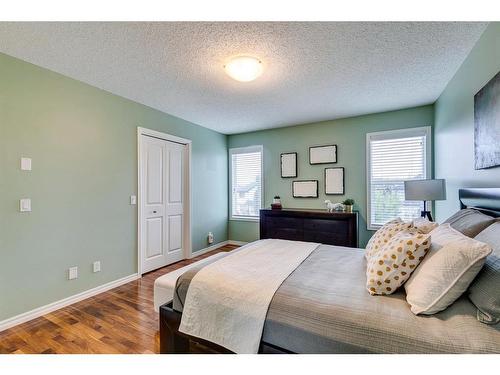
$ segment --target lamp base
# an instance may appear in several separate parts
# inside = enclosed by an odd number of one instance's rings
[[[423,210],[425,211],[421,211],[421,217],[426,217],[429,221],[433,221],[431,214],[431,212],[429,211]]]

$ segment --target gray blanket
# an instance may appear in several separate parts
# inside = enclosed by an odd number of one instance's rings
[[[325,245],[321,245],[289,276],[276,292],[269,307],[264,327],[262,341],[297,353],[500,353],[500,325],[486,325],[476,320],[476,308],[464,296],[443,312],[430,316],[415,316],[410,310],[402,291],[389,296],[371,296],[365,289],[365,272],[366,266],[363,250]],[[181,312],[190,281],[202,266],[188,271],[178,278],[174,298],[174,309]]]

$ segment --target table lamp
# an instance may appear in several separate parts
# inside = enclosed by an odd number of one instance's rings
[[[424,201],[424,208],[421,212],[421,217],[427,217],[431,221],[433,220],[430,211],[427,210],[427,201],[444,200],[446,199],[446,194],[445,179],[428,179],[426,180],[416,180],[404,181],[405,191],[405,200],[411,201],[420,200]]]

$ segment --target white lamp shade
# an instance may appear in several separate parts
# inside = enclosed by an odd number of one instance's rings
[[[433,179],[431,180],[413,180],[404,182],[405,186],[405,200],[433,201],[436,200],[445,200],[446,196],[445,179]]]

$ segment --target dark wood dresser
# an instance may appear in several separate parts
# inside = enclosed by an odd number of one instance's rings
[[[325,210],[299,209],[283,209],[279,210],[265,209],[260,209],[260,239],[273,238],[323,243],[324,244],[353,247],[358,247],[358,212],[351,213],[339,212],[330,213]]]

